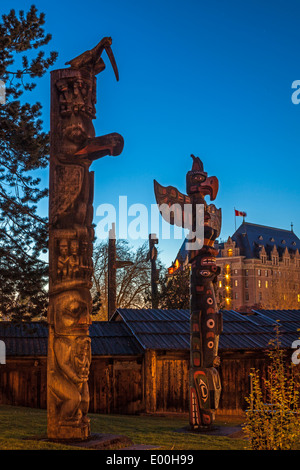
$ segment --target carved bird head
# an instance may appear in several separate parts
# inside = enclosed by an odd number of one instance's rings
[[[207,195],[209,195],[211,200],[215,200],[218,190],[218,179],[214,176],[208,177],[206,172],[204,171],[203,164],[199,157],[195,157],[194,155],[190,155],[193,159],[193,163],[191,171],[187,173],[186,177],[187,195],[197,194],[201,195],[203,198]]]
[[[105,64],[101,56],[103,51],[105,50],[109,58],[115,74],[117,81],[119,80],[119,76],[117,67],[116,63],[111,47],[112,41],[112,37],[104,37],[93,49],[86,51],[73,59],[65,63],[70,66],[75,69],[86,69],[94,75],[96,75],[105,69]]]

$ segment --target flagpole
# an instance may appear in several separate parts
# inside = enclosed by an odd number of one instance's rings
[[[235,207],[234,207],[235,221],[235,232],[236,230],[236,218]]]

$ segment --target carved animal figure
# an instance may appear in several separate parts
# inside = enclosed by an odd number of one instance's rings
[[[221,226],[221,210],[212,205],[206,205],[205,196],[209,196],[212,201],[216,198],[218,190],[218,181],[216,177],[209,177],[203,168],[203,162],[192,154],[193,162],[192,170],[187,173],[186,178],[187,195],[181,193],[173,186],[163,187],[154,180],[154,188],[156,200],[162,215],[168,222],[189,229],[189,240],[193,240],[189,252],[189,263],[191,267],[190,288],[190,425],[193,430],[198,430],[211,427],[214,419],[214,412],[218,406],[221,390],[220,378],[216,368],[219,364],[218,349],[219,336],[222,328],[222,318],[218,310],[214,290],[214,285],[220,270],[216,265],[216,251],[213,247],[215,239],[219,235]],[[197,232],[197,214],[203,207],[203,236]],[[185,216],[188,210],[189,217]]]

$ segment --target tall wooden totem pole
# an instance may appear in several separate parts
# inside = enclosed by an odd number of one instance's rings
[[[220,232],[221,222],[221,210],[216,208],[214,204],[206,205],[205,196],[209,195],[211,200],[215,200],[218,190],[218,181],[216,177],[208,177],[199,158],[192,155],[193,159],[192,170],[187,173],[186,178],[187,195],[182,194],[172,186],[164,187],[154,181],[155,196],[162,215],[168,222],[190,230],[189,241],[191,248],[189,252],[189,261],[191,269],[190,284],[190,379],[189,383],[190,403],[190,426],[192,430],[198,431],[211,428],[214,420],[214,413],[218,406],[221,390],[219,374],[216,368],[219,364],[218,349],[219,336],[222,329],[222,318],[218,310],[215,295],[215,286],[220,269],[216,264],[216,256],[217,252],[214,248],[214,242]],[[197,212],[202,206],[204,210],[202,239],[200,239],[196,227]],[[171,219],[168,212],[161,208],[165,206],[174,208]],[[188,208],[191,209],[189,218],[184,215]],[[182,209],[180,211],[176,210],[176,206]]]
[[[104,70],[105,66],[101,54],[105,50],[110,60],[118,81],[118,71],[111,48],[111,38],[103,38],[95,48],[84,53],[67,63],[71,67],[53,71],[51,75],[51,136],[49,202],[49,299],[48,322],[49,327],[47,380],[48,424],[48,439],[87,439],[90,434],[90,427],[87,415],[89,404],[88,378],[91,359],[91,345],[89,333],[91,306],[92,247],[94,232],[92,224],[93,218],[93,198],[94,174],[88,170],[93,161],[106,155],[120,155],[124,144],[122,136],[116,133],[96,137],[92,121],[95,117],[96,89],[96,75]]]

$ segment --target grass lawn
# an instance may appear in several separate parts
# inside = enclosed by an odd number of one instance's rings
[[[166,417],[149,416],[102,415],[90,414],[92,433],[108,433],[124,435],[131,439],[136,444],[149,444],[157,446],[162,450],[243,450],[247,448],[247,440],[215,436],[209,436],[201,434],[181,433],[176,431],[188,425],[187,417],[170,416]],[[70,446],[42,441],[38,437],[46,436],[47,422],[46,410],[0,405],[0,450],[51,450],[72,450],[76,448]],[[223,418],[216,420],[216,424],[235,426],[241,423],[241,419],[235,418]]]

